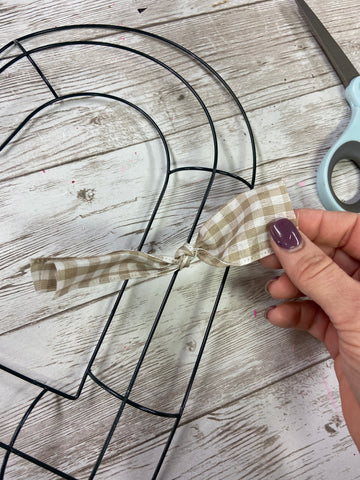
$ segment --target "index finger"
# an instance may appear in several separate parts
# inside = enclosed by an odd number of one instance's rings
[[[299,209],[295,211],[299,225],[299,230],[303,232],[308,238],[316,244],[321,246],[333,248],[340,248],[347,254],[355,259],[360,260],[360,215],[352,212],[332,211],[309,209]]]

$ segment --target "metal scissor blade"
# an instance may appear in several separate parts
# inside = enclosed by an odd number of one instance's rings
[[[295,0],[298,6],[309,26],[312,33],[323,50],[345,87],[347,87],[353,78],[359,75],[359,73],[339,46],[318,18],[306,3],[304,0]]]

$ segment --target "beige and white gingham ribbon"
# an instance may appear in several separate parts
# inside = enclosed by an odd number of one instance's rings
[[[202,225],[195,242],[185,244],[178,249],[173,257],[151,255],[141,251],[122,250],[103,255],[77,258],[66,257],[60,258],[37,258],[31,260],[31,271],[35,290],[50,291],[56,290],[59,295],[65,293],[70,289],[135,278],[144,278],[160,276],[189,266],[194,257],[214,267],[241,266],[257,260],[272,253],[267,230],[268,224],[277,218],[287,218],[296,223],[296,219],[284,181],[264,185],[240,194],[232,199],[213,216]]]

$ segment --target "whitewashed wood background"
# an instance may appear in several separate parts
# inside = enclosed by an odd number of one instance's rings
[[[41,255],[85,255],[137,247],[163,179],[165,165],[160,140],[146,121],[128,107],[111,101],[85,99],[60,102],[37,115],[0,154],[0,362],[73,395],[120,286],[113,284],[54,298],[52,294],[36,294],[31,286],[29,258]],[[360,479],[360,460],[344,423],[332,363],[324,347],[305,333],[275,329],[263,317],[265,308],[273,303],[262,287],[275,272],[265,271],[258,263],[239,269],[231,269],[204,355],[182,421],[159,477],[164,479]],[[180,43],[210,63],[230,85],[246,109],[256,137],[258,164],[257,184],[284,176],[295,207],[321,208],[315,188],[316,170],[325,152],[350,120],[342,86],[301,18],[293,0],[133,0],[109,0],[57,1],[3,0],[0,10],[0,46],[30,32],[75,23],[115,24],[144,29]],[[140,106],[156,120],[169,142],[173,166],[211,165],[213,152],[207,119],[186,87],[160,67],[122,51],[78,46],[34,54],[34,58],[59,95],[88,90],[118,95]],[[181,400],[223,272],[197,263],[181,272],[130,398],[155,409],[177,410]],[[47,394],[34,410],[14,446],[81,480],[87,479],[120,403],[89,380],[76,403]],[[251,179],[251,152],[245,126],[229,96],[206,71],[172,48],[131,34],[89,29],[69,34],[61,31],[48,36],[46,42],[78,38],[113,41],[145,51],[168,63],[194,86],[206,103],[215,122],[220,148],[219,167]],[[97,376],[116,390],[123,393],[170,279],[131,282],[93,367]],[[98,479],[150,479],[171,423],[127,407],[97,474]],[[210,175],[184,172],[173,178],[144,248],[147,252],[172,254],[186,239]],[[53,98],[26,58],[0,74],[0,136],[1,143],[34,108]],[[360,69],[360,7],[357,0],[309,2],[354,63]],[[17,424],[39,389],[0,371],[0,441],[8,443]],[[237,181],[217,177],[200,222],[245,187]],[[11,454],[4,479],[51,480],[56,476]],[[336,187],[338,194],[350,199],[358,187],[356,174],[349,188],[349,164],[336,172]],[[0,67],[20,50],[13,48],[1,58]],[[36,38],[26,43],[27,49],[40,44]]]

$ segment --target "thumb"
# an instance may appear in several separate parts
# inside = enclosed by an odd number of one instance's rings
[[[297,288],[321,307],[335,324],[344,321],[356,318],[360,309],[360,285],[343,271],[338,265],[317,246],[294,226],[290,220],[283,218],[271,223],[270,230],[272,247],[279,261],[290,279]]]

